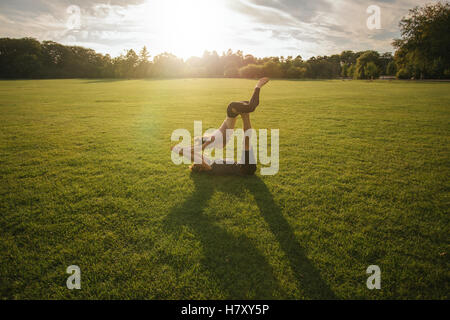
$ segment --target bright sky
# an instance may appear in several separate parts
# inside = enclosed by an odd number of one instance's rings
[[[66,44],[73,44],[92,48],[99,52],[119,55],[123,50],[132,48],[139,51],[145,44],[153,56],[162,52],[171,52],[184,59],[194,55],[199,56],[206,50],[215,50],[220,54],[228,49],[241,50],[259,57],[299,55],[306,59],[312,56],[339,53],[344,50],[364,50],[393,51],[391,44],[392,39],[399,36],[398,21],[414,6],[437,1],[417,0],[227,0],[0,0],[0,37],[33,37],[39,40],[51,40]],[[367,13],[367,8],[372,5],[379,6],[381,28],[369,30],[367,20],[374,12]]]

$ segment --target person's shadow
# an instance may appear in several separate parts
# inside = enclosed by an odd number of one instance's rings
[[[272,195],[263,181],[258,176],[246,177],[214,177],[198,174],[190,174],[195,186],[195,191],[179,206],[174,207],[164,221],[164,230],[173,234],[179,234],[182,230],[182,226],[186,226],[192,230],[201,243],[203,251],[202,265],[220,287],[228,299],[290,299],[294,298],[293,294],[286,292],[275,277],[273,268],[249,238],[242,235],[236,236],[219,226],[212,217],[204,211],[215,190],[241,198],[247,189],[253,196],[262,216],[277,240],[281,249],[286,256],[296,279],[296,285],[306,299],[336,299],[335,295],[305,255],[302,247],[289,224],[283,216],[281,210],[274,200]]]

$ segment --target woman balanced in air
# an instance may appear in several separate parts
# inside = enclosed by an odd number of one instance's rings
[[[232,102],[228,105],[226,118],[219,129],[215,130],[211,135],[202,137],[194,143],[202,143],[201,148],[202,154],[201,156],[202,162],[198,164],[192,164],[190,168],[192,172],[202,172],[214,175],[252,175],[256,170],[256,166],[251,149],[249,137],[244,135],[244,149],[241,161],[239,163],[223,160],[218,163],[210,159],[203,155],[203,150],[215,148],[220,150],[227,144],[233,133],[237,118],[240,115],[243,121],[244,133],[251,128],[250,116],[249,113],[254,112],[259,103],[259,98],[260,90],[270,79],[265,77],[260,79],[255,87],[253,95],[249,101]],[[172,147],[172,151],[185,156],[187,152],[192,160],[195,155],[195,150],[194,146],[184,148],[178,146]]]

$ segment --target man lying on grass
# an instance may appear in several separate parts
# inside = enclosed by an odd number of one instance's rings
[[[191,160],[197,157],[201,159],[201,163],[195,163],[190,166],[191,171],[197,173],[205,173],[213,175],[253,175],[256,170],[256,164],[250,144],[251,125],[249,113],[253,112],[259,104],[259,97],[260,89],[270,80],[267,78],[263,78],[258,81],[252,97],[250,101],[233,102],[228,105],[227,112],[227,116],[220,128],[215,131],[211,136],[204,136],[194,141],[194,146],[184,148],[177,146],[170,148],[174,152],[186,156]],[[224,159],[220,161],[215,161],[205,156],[202,152],[206,149],[213,149],[211,148],[221,149],[226,145],[232,136],[238,114],[242,117],[245,135],[244,136],[244,148],[241,160],[237,163],[228,159]],[[200,148],[195,148],[195,144],[202,144]],[[201,155],[195,152],[200,149]]]

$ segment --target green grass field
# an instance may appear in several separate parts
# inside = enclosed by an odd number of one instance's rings
[[[204,129],[221,125],[229,101],[250,98],[255,81],[219,79],[178,80],[105,81],[87,80],[0,81],[0,177],[0,298],[7,299],[309,299],[323,298],[342,299],[449,298],[449,191],[450,83],[337,81],[273,81],[262,90],[260,106],[251,118],[255,128],[280,129],[280,172],[274,176],[256,176],[251,178],[190,176],[187,166],[175,166],[170,159],[170,135],[174,129],[185,128],[193,132],[193,120],[202,120]],[[66,269],[70,264],[81,267],[81,290],[68,290]],[[381,267],[381,290],[368,290],[366,268],[374,264]]]

